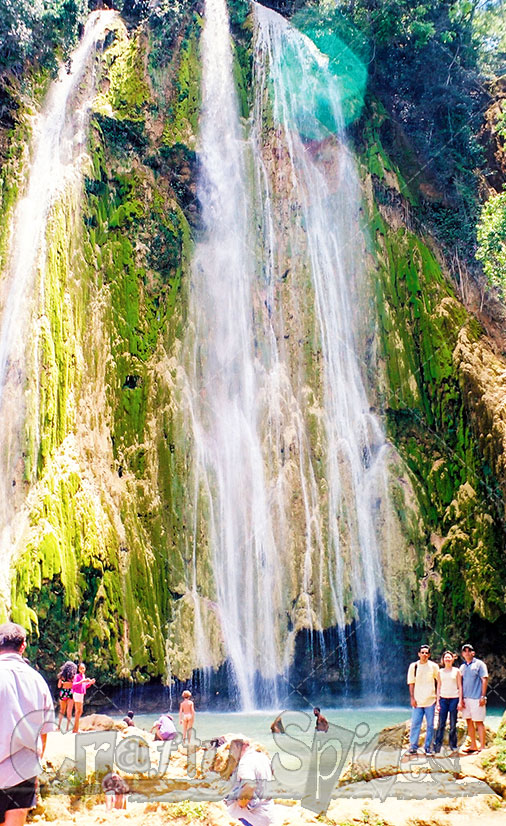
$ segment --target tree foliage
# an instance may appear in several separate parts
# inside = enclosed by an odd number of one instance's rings
[[[482,207],[477,232],[479,246],[476,256],[481,262],[490,285],[498,287],[503,298],[506,294],[506,191],[488,199]]]
[[[506,0],[483,0],[478,7],[474,20],[474,32],[479,44],[479,59],[481,68],[488,75],[506,75]]]
[[[88,0],[0,0],[0,77],[8,71],[20,72],[28,59],[36,59],[42,62],[54,64],[56,52],[63,56],[67,54],[76,41],[80,24],[88,8]]]
[[[420,0],[419,4],[406,0],[349,0],[341,9],[369,37],[372,47],[372,58],[370,64],[370,89],[380,99],[411,142],[419,169],[433,182],[436,193],[423,206],[424,216],[443,243],[464,257],[471,259],[475,248],[475,228],[478,211],[476,168],[483,164],[482,150],[477,139],[488,98],[479,73],[479,43],[473,24],[479,0]],[[395,145],[387,148],[395,154]]]

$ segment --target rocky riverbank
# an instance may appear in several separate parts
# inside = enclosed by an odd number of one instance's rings
[[[233,823],[222,800],[230,789],[236,762],[233,742],[240,734],[226,734],[224,743],[217,747],[204,743],[202,748],[188,750],[176,745],[155,743],[150,734],[104,717],[100,720],[95,718],[78,737],[56,733],[49,735],[41,784],[40,806],[32,813],[32,820],[38,822],[94,824],[109,823],[125,818],[137,826],[153,822],[212,826],[229,826]],[[288,784],[290,765],[282,771],[278,763],[273,787],[279,826],[318,823],[340,826],[355,824],[373,824],[379,826],[464,826],[478,818],[481,826],[504,823],[506,816],[506,742],[502,723],[497,734],[490,734],[491,744],[483,753],[470,756],[408,759],[403,748],[404,726],[387,728],[360,754],[356,754],[337,774],[332,801],[325,800],[325,782],[329,767],[310,763],[298,790]],[[113,766],[129,782],[130,792],[126,810],[107,811],[100,780]],[[300,770],[291,766],[294,782],[298,782]]]

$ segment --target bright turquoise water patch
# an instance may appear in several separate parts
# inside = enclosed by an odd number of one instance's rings
[[[342,114],[341,103],[341,88],[339,80],[328,70],[328,58],[316,49],[311,39],[299,37],[287,41],[281,57],[278,76],[280,81],[274,103],[274,117],[277,122],[282,123],[297,131],[303,138],[313,140],[322,140],[330,135],[342,131],[345,124]]]
[[[285,128],[295,132],[305,141],[321,141],[340,132],[361,114],[367,80],[367,63],[355,53],[344,37],[345,31],[341,16],[335,14],[322,15],[316,11],[305,11],[297,14],[290,23],[275,12],[257,4],[254,11],[261,24],[257,30],[257,53],[269,66],[268,90],[274,121]],[[275,32],[276,37],[269,37],[269,31]]]
[[[340,95],[340,105],[343,121],[345,126],[357,119],[362,111],[367,83],[369,52],[368,44],[363,35],[348,24],[337,10],[322,13],[317,9],[311,8],[300,11],[291,19],[291,23],[314,43],[321,54],[326,56],[328,60],[327,70],[336,80]],[[329,107],[324,105],[317,113],[322,122],[331,132],[336,128],[332,118],[325,112]],[[328,89],[327,97],[335,92],[332,86]]]

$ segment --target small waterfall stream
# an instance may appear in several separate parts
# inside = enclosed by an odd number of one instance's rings
[[[355,616],[359,651],[367,652],[369,678],[378,673],[377,606],[383,591],[377,503],[387,488],[386,441],[378,420],[369,410],[353,330],[363,245],[359,221],[360,197],[357,173],[343,133],[339,82],[314,44],[276,13],[255,3],[254,106],[248,137],[238,113],[227,12],[224,0],[206,0],[204,29],[201,42],[203,70],[199,152],[201,167],[199,191],[204,229],[195,253],[190,298],[190,334],[186,343],[188,415],[193,438],[195,559],[199,519],[206,521],[217,605],[226,650],[243,707],[263,702],[258,679],[275,691],[276,678],[289,664],[296,632],[304,628],[319,632],[333,624],[342,629]],[[195,624],[198,651],[207,649],[198,607]],[[343,661],[347,650],[342,636]]]
[[[16,522],[22,519],[23,481],[27,471],[23,459],[27,397],[29,393],[33,404],[37,404],[38,392],[35,385],[38,373],[37,344],[29,330],[35,328],[33,321],[36,275],[44,271],[47,220],[50,209],[62,188],[75,171],[78,156],[85,146],[88,108],[94,91],[93,82],[76,110],[74,99],[98,42],[116,16],[116,11],[93,12],[88,19],[82,40],[71,56],[68,71],[62,67],[50,90],[43,111],[35,123],[32,145],[32,158],[24,197],[19,201],[14,214],[8,266],[2,280],[0,336],[0,412],[3,424],[0,445],[0,455],[2,484],[0,514],[0,596],[9,601],[10,562],[16,539]],[[34,478],[31,469],[29,482]]]

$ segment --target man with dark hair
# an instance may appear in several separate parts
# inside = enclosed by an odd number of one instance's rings
[[[35,806],[37,774],[41,771],[39,760],[44,751],[48,731],[55,730],[54,704],[47,683],[22,657],[26,644],[26,631],[22,626],[9,622],[0,626],[0,822],[8,826],[23,826],[29,809]]]
[[[462,716],[466,721],[470,743],[468,748],[464,749],[463,753],[471,754],[484,749],[486,744],[486,737],[485,724],[488,677],[487,667],[483,661],[476,658],[473,646],[467,643],[462,646],[461,652],[464,663],[459,667],[462,676],[463,700]],[[480,744],[479,749],[476,741],[476,732],[479,736]]]
[[[322,715],[319,707],[314,707],[313,712],[316,718],[316,723],[315,725],[316,731],[326,733],[329,728],[329,724],[326,718]]]
[[[430,660],[430,649],[428,645],[422,644],[419,649],[417,662],[411,663],[408,670],[407,680],[410,696],[412,711],[409,750],[409,754],[416,754],[418,750],[418,742],[422,723],[424,716],[426,721],[426,733],[424,750],[426,755],[431,754],[432,742],[434,731],[434,722],[436,699],[436,687],[440,685],[439,667]]]

